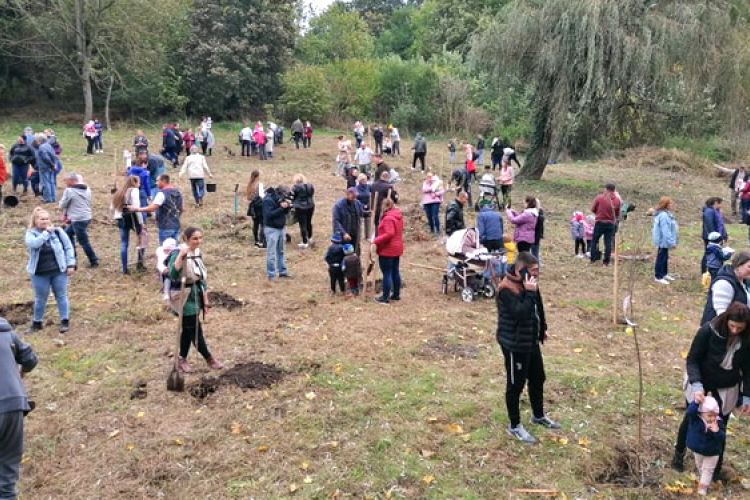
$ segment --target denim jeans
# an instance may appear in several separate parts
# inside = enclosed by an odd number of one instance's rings
[[[120,253],[122,268],[123,272],[126,272],[128,267],[128,259],[129,239],[129,235],[130,231],[119,226],[120,240]],[[143,250],[139,249],[137,259],[137,261],[142,263],[143,259]],[[138,237],[137,231],[135,236]]]
[[[750,199],[746,200],[745,199],[741,199],[740,203],[741,209],[741,222],[744,223],[747,219],[747,214],[750,209]]]
[[[179,244],[179,235],[180,229],[158,229],[158,237],[160,247],[166,239],[171,238],[175,239]]]
[[[609,264],[610,262],[613,236],[615,231],[615,224],[610,222],[597,222],[594,227],[592,242],[591,255],[591,262],[596,262],[600,257],[601,253],[599,250],[599,240],[603,235],[604,239],[604,249],[603,264]]]
[[[24,416],[23,412],[19,410],[4,413],[0,413],[0,499],[13,499],[17,498],[16,486],[19,476],[20,467],[23,456],[23,424]]]
[[[40,169],[40,180],[42,188],[43,200],[45,203],[52,202],[56,201],[56,196],[55,175],[53,170],[47,170],[41,171]]]
[[[102,135],[100,134],[94,138],[94,149],[97,150],[102,150],[103,148],[103,144]]]
[[[450,154],[450,163],[453,164],[455,163],[456,159],[456,153],[455,151],[451,151]]]
[[[98,263],[98,259],[90,243],[87,231],[91,220],[85,221],[75,221],[70,223],[65,230],[71,241],[75,249],[75,242],[76,238],[83,249],[90,263],[94,264]],[[76,260],[78,262],[77,257]]]
[[[201,179],[190,179],[192,191],[196,204],[200,204],[201,200],[204,195],[204,179],[200,178]]]
[[[383,277],[383,289],[382,298],[388,300],[392,297],[400,298],[401,279],[399,269],[400,257],[388,257],[378,256],[379,264]],[[393,292],[391,296],[391,289],[393,289]]]
[[[655,264],[655,279],[661,279],[668,274],[668,266],[669,248],[658,248]]]
[[[65,320],[69,319],[69,307],[67,294],[68,274],[59,272],[51,275],[31,275],[31,281],[35,296],[33,312],[33,320],[40,323],[43,319],[51,287],[57,302],[59,315],[61,320]]]
[[[28,165],[13,165],[12,170],[12,187],[14,192],[16,190],[17,186],[22,185],[23,187],[23,193],[27,192],[28,186]]]
[[[440,224],[439,217],[440,203],[430,203],[424,205],[424,209],[426,214],[431,232],[436,235],[440,235]]]
[[[285,234],[284,229],[271,228],[267,226],[263,228],[267,246],[266,261],[268,278],[276,277],[277,271],[279,276],[288,274],[284,256]]]

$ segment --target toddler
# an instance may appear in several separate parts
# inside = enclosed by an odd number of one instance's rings
[[[694,452],[696,466],[700,474],[698,494],[705,497],[712,480],[713,474],[726,439],[725,423],[720,416],[720,409],[716,399],[708,394],[700,405],[694,400],[688,407],[686,413],[689,420],[687,436],[687,447]]]
[[[709,243],[706,245],[704,261],[706,262],[707,269],[712,280],[723,266],[725,261],[731,257],[733,252],[731,248],[722,248],[720,241],[722,240],[722,236],[719,232],[713,231],[708,236]]]
[[[176,240],[172,238],[166,238],[162,245],[156,249],[156,260],[157,266],[162,282],[163,299],[166,301],[170,300],[171,281],[167,277],[169,270],[169,266],[168,264],[173,251],[178,250]]]
[[[586,238],[585,233],[584,218],[582,212],[575,211],[569,223],[571,231],[571,235],[574,241],[574,253],[577,258],[584,258],[587,250],[585,239]]]
[[[503,247],[505,248],[506,252],[505,256],[507,261],[507,265],[513,265],[515,261],[516,251],[517,253],[516,245],[513,241],[512,237],[509,235],[503,235],[503,243],[504,241]]]
[[[345,257],[342,236],[338,233],[331,235],[331,243],[325,255],[324,259],[328,265],[330,281],[330,295],[335,295],[336,291],[336,284],[338,284],[341,292],[345,293],[344,278],[344,273],[342,267],[343,262]]]
[[[360,257],[355,253],[354,248],[350,243],[343,246],[343,251],[345,255],[343,262],[343,271],[347,281],[348,289],[347,297],[359,296],[359,285],[362,273]]]
[[[594,227],[595,219],[594,215],[587,215],[582,221],[584,228],[584,236],[586,243],[586,257],[590,257],[591,247],[593,236]]]

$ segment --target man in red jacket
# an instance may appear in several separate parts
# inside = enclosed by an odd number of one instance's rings
[[[379,266],[383,275],[383,291],[382,296],[375,299],[378,303],[387,305],[391,300],[396,301],[400,300],[401,278],[399,268],[400,258],[403,253],[403,216],[391,198],[387,198],[382,205],[383,214],[378,226],[378,236],[373,240],[378,256]],[[391,288],[393,288],[393,292],[391,296]]]
[[[592,205],[591,210],[595,215],[595,222],[590,253],[591,255],[590,259],[592,264],[599,260],[600,254],[598,245],[600,237],[604,236],[604,247],[603,266],[609,266],[612,248],[612,240],[616,230],[616,224],[620,214],[621,200],[616,191],[616,186],[610,183],[605,186],[605,191],[597,196]]]

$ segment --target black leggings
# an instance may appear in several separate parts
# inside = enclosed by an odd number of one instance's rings
[[[511,427],[516,427],[521,423],[520,416],[520,398],[527,380],[529,397],[534,417],[539,418],[544,417],[543,398],[543,385],[546,379],[541,351],[538,347],[531,352],[512,352],[501,346],[504,358],[507,377],[506,386],[506,405]]]
[[[254,242],[257,243],[265,244],[265,238],[264,234],[262,230],[262,219],[261,215],[256,217],[252,217],[253,224],[252,229],[253,234]]]
[[[340,291],[343,293],[345,292],[344,275],[343,270],[339,267],[329,267],[330,284],[332,293],[336,293],[336,284],[338,283]]]
[[[574,252],[576,255],[585,253],[587,250],[587,246],[585,240],[579,238],[575,240],[575,248]],[[579,252],[579,248],[580,246],[580,250]]]
[[[414,155],[413,159],[412,168],[415,168],[417,160],[419,160],[421,165],[421,170],[424,171],[425,169],[425,159],[426,153],[420,152],[415,152]]]
[[[314,212],[314,207],[306,209],[301,209],[299,208],[295,209],[300,229],[301,236],[303,244],[307,244],[309,240],[313,235],[313,231],[312,220]]]
[[[531,251],[532,243],[530,243],[522,241],[518,241],[516,243],[517,250],[520,254],[520,252],[529,252]]]
[[[195,344],[201,355],[206,359],[210,358],[211,356],[204,338],[201,324],[197,315],[191,315],[187,316],[183,316],[182,323],[182,331],[180,343],[180,357],[185,358],[187,357],[189,352],[191,343]],[[197,328],[197,343],[196,340],[196,326]]]

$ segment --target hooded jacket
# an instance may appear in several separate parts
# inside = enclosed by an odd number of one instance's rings
[[[479,235],[480,243],[489,240],[503,240],[503,225],[502,216],[497,212],[488,206],[484,206],[481,210],[477,218],[477,228]]]
[[[417,153],[426,153],[427,151],[427,144],[424,138],[421,133],[418,133],[415,139],[414,147],[413,148],[416,154]]]
[[[394,207],[383,215],[378,226],[378,235],[373,241],[377,248],[377,255],[383,257],[400,257],[403,253],[404,248],[403,243],[403,219],[402,214],[397,207]]]
[[[722,215],[721,216],[720,212],[712,207],[704,206],[702,210],[702,238],[706,243],[708,240],[708,235],[712,232],[717,232],[722,235],[722,240],[727,240],[727,234]]]
[[[698,412],[699,404],[693,400],[688,407],[685,414],[688,419],[689,424],[686,439],[686,444],[689,449],[696,453],[706,456],[716,456],[721,454],[724,448],[724,444],[726,439],[726,422],[722,419],[717,419],[718,431],[715,432],[707,428],[705,423],[700,417]]]
[[[266,189],[263,199],[263,224],[264,226],[276,229],[284,229],[286,222],[286,214],[289,209],[282,208],[280,204],[282,201],[281,196],[277,188],[271,187]]]
[[[12,164],[20,166],[32,164],[35,162],[35,157],[34,150],[30,147],[25,144],[16,144],[10,148],[10,160]]]
[[[27,412],[31,410],[18,368],[19,364],[25,374],[32,371],[38,363],[38,359],[31,346],[21,340],[5,318],[0,317],[0,381],[0,413],[7,413],[17,411]]]
[[[448,206],[446,210],[446,217],[445,221],[446,233],[449,236],[459,230],[465,229],[463,206],[456,198]]]
[[[652,234],[652,242],[659,248],[671,248],[677,245],[678,241],[677,232],[678,234],[678,226],[672,213],[667,210],[659,210],[654,215]]]
[[[76,184],[71,187],[66,188],[59,203],[60,208],[72,222],[81,221],[90,221],[92,218],[92,195],[91,190],[86,184]]]
[[[707,298],[701,322],[701,326],[712,320],[718,315],[714,305],[715,294],[719,293],[719,291],[723,292],[725,290],[717,290],[719,282],[726,282],[727,286],[722,286],[721,289],[726,289],[731,295],[731,299],[727,300],[730,297],[724,297],[725,293],[722,293],[722,303],[741,302],[739,303],[748,304],[748,292],[746,286],[740,282],[735,273],[734,268],[730,265],[722,267],[713,279],[710,287],[707,293]]]
[[[127,176],[135,176],[139,177],[140,183],[139,191],[147,198],[151,198],[151,188],[150,175],[148,169],[137,165],[135,165],[130,167],[127,171]]]
[[[544,341],[544,337],[547,327],[542,298],[539,290],[534,292],[525,290],[520,276],[507,273],[498,288],[496,299],[498,322],[496,337],[501,346],[512,352],[524,353],[534,351]]]
[[[583,240],[586,239],[585,230],[585,226],[582,220],[577,220],[575,216],[569,222],[571,232],[571,236],[574,241],[579,239]]]
[[[724,388],[732,387],[742,382],[742,395],[746,397],[750,396],[750,347],[746,341],[740,337],[741,345],[732,358],[732,370],[726,370],[720,366],[727,352],[728,338],[720,334],[715,328],[712,320],[699,328],[693,340],[687,357],[686,364],[687,373],[690,384],[701,384],[706,392]]]
[[[722,247],[718,244],[712,242],[707,245],[705,250],[706,256],[706,263],[707,269],[717,271],[723,267],[725,261],[728,260],[728,256],[725,255]]]
[[[534,245],[536,237],[535,231],[539,212],[537,208],[528,208],[519,214],[511,209],[506,209],[506,215],[508,219],[515,227],[513,240],[517,243],[520,242],[524,242]]]

